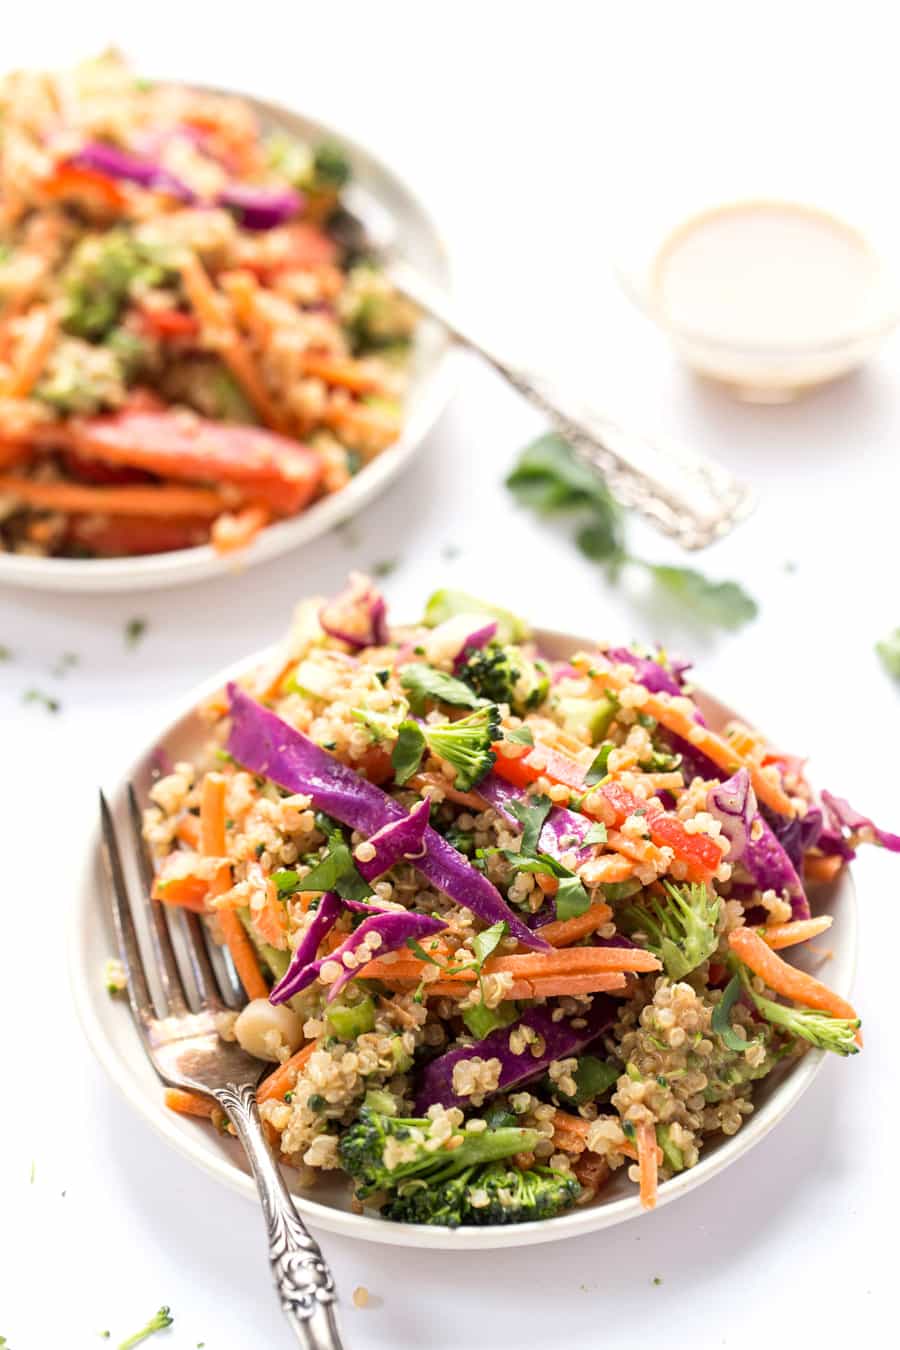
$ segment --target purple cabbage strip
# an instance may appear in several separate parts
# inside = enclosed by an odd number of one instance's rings
[[[109,177],[134,182],[145,188],[164,191],[186,203],[193,203],[197,196],[189,187],[154,160],[134,155],[106,142],[92,141],[86,143],[72,159],[72,163],[95,170]]]
[[[659,660],[641,656],[626,647],[606,649],[603,655],[607,660],[619,664],[624,663],[634,667],[636,680],[653,693],[664,692],[676,696],[682,694],[683,672],[690,668],[691,663],[683,661],[672,661],[669,668],[662,665]]]
[[[248,230],[262,231],[281,225],[301,212],[305,204],[305,198],[291,187],[268,187],[234,182],[228,185],[216,197],[217,203],[235,212],[241,225]]]
[[[408,815],[392,821],[373,834],[368,841],[376,850],[374,857],[366,862],[353,858],[357,869],[366,881],[373,881],[401,861],[418,862],[425,850],[425,836],[428,825],[431,804],[428,799],[424,799],[415,805]]]
[[[877,843],[892,852],[900,852],[900,836],[880,829],[870,818],[863,815],[854,809],[847,800],[823,790],[821,797],[824,810],[833,829],[838,834],[843,827],[855,835],[865,830],[871,830]]]
[[[388,641],[385,601],[370,579],[355,571],[350,576],[345,589],[322,605],[319,612],[319,622],[325,632],[359,649],[374,645],[382,645]]]
[[[316,981],[325,962],[336,962],[342,966],[340,976],[329,986],[326,1002],[332,1002],[348,982],[358,974],[358,966],[347,967],[342,964],[345,955],[354,954],[369,933],[378,933],[382,940],[377,949],[378,956],[397,950],[411,938],[417,940],[443,930],[446,926],[444,921],[418,913],[393,911],[374,914],[363,921],[342,944],[324,957],[311,961],[296,969],[292,966],[270,994],[269,1001],[276,1004],[284,1002]]]
[[[784,849],[795,869],[801,871],[805,851],[817,844],[823,828],[823,815],[820,808],[810,805],[805,816],[787,817],[764,804],[759,807],[761,814]]]
[[[786,892],[791,906],[793,920],[808,919],[811,913],[806,895],[798,873],[785,850],[761,815],[757,813],[746,849],[739,860],[760,890],[773,889],[779,893]]]
[[[431,803],[426,799],[416,804],[409,815],[392,822],[377,832],[369,841],[376,849],[375,857],[367,861],[356,861],[357,869],[366,881],[370,881],[388,871],[400,860],[414,861],[422,851]],[[396,910],[384,910],[379,905],[338,897],[332,892],[325,892],[321,898],[313,921],[293,955],[288,969],[272,993],[280,993],[283,985],[293,986],[298,976],[310,963],[315,961],[320,943],[333,926],[343,907],[369,915],[400,912]]]
[[[486,646],[496,635],[498,626],[497,621],[493,620],[484,624],[465,637],[459,650],[454,659],[453,666],[454,674],[458,672],[465,664],[471,651]]]
[[[577,863],[581,863],[593,856],[594,848],[590,845],[581,848],[582,841],[594,822],[585,816],[561,807],[553,806],[547,816],[538,839],[538,850],[558,860],[564,852],[575,851]],[[521,830],[521,823],[509,808],[509,802],[526,799],[526,790],[508,783],[492,772],[479,783],[476,790],[503,818],[513,829]]]
[[[777,893],[786,893],[790,902],[793,920],[810,918],[809,904],[798,871],[786,850],[763,816],[758,811],[755,797],[746,768],[742,768],[724,782],[711,788],[707,796],[707,810],[721,823],[723,832],[732,844],[726,861],[740,864],[751,877],[760,890],[774,889]]]
[[[466,1109],[472,1104],[469,1099],[456,1094],[453,1089],[453,1070],[458,1062],[476,1056],[483,1059],[498,1058],[501,1064],[498,1086],[493,1092],[507,1091],[542,1075],[552,1061],[577,1054],[614,1022],[621,1005],[607,995],[596,995],[590,1009],[583,1017],[586,1025],[576,1029],[566,1017],[554,1023],[550,1006],[540,1005],[530,1008],[512,1025],[497,1029],[475,1044],[456,1047],[426,1065],[422,1071],[415,1103],[416,1116],[424,1115],[432,1104],[438,1103],[448,1108],[454,1106]],[[539,1056],[532,1055],[530,1044],[518,1055],[509,1048],[510,1035],[517,1029],[528,1027],[543,1039],[544,1049]]]
[[[730,843],[729,861],[735,861],[743,858],[749,842],[752,824],[757,812],[757,801],[747,769],[742,767],[728,779],[710,788],[707,794],[706,809],[721,824],[722,832]]]
[[[283,976],[273,987],[269,995],[269,1001],[274,1004],[282,1003],[304,986],[298,982],[310,965],[315,963],[320,944],[333,927],[342,911],[342,900],[333,892],[329,891],[322,894],[312,920],[298,946],[293,953],[288,968]]]
[[[290,791],[311,795],[318,809],[369,837],[391,822],[408,819],[403,807],[382,790],[334,758],[272,712],[259,705],[236,684],[228,684],[232,723],[227,749],[242,766],[268,778]],[[548,945],[527,928],[484,875],[472,868],[463,856],[429,825],[424,831],[424,855],[416,860],[416,868],[440,890],[488,924],[506,921],[509,934],[527,946],[543,950]]]

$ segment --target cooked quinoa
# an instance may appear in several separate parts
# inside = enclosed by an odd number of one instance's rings
[[[561,661],[544,656],[521,620],[465,595],[439,591],[418,626],[388,626],[383,599],[368,580],[355,574],[340,597],[303,602],[274,658],[205,705],[210,740],[195,761],[173,763],[151,786],[144,833],[157,859],[156,898],[204,911],[214,937],[229,944],[252,998],[241,1014],[223,1016],[219,1032],[278,1068],[260,1090],[261,1114],[306,1186],[340,1168],[355,1182],[354,1207],[369,1204],[391,1219],[430,1223],[499,1223],[546,1217],[593,1198],[623,1166],[651,1207],[658,1184],[697,1164],[708,1141],[736,1133],[753,1109],[754,1083],[812,1046],[855,1054],[858,1018],[842,999],[775,953],[826,930],[831,918],[811,914],[806,884],[832,876],[861,837],[900,847],[865,818],[840,818],[830,796],[816,797],[798,765],[743,724],[708,728],[680,663],[656,653],[603,645]],[[235,931],[250,937],[250,953],[235,946]]]

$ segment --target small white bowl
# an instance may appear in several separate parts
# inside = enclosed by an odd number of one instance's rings
[[[448,402],[453,389],[452,344],[444,331],[432,321],[422,320],[416,332],[401,438],[364,467],[341,491],[322,499],[294,517],[270,525],[239,555],[220,556],[208,545],[144,556],[103,559],[39,558],[0,552],[0,582],[36,589],[81,592],[131,591],[172,586],[237,571],[305,545],[352,517],[393,480],[418,451]],[[338,144],[348,156],[355,180],[395,218],[397,249],[429,279],[446,291],[452,286],[447,248],[429,214],[410,187],[372,152],[333,127],[286,108],[234,90],[218,90],[244,99],[257,113],[263,126],[281,129],[312,144],[324,140]]]
[[[162,1086],[144,1053],[125,1000],[109,997],[102,978],[104,961],[116,951],[105,879],[100,865],[99,836],[93,834],[68,922],[68,964],[78,1015],[93,1050],[131,1106],[171,1145],[217,1180],[255,1200],[256,1191],[239,1144],[220,1135],[206,1122],[179,1116],[164,1106]],[[618,1224],[642,1214],[637,1189],[620,1170],[596,1202],[549,1221],[497,1227],[452,1229],[392,1223],[370,1214],[357,1215],[350,1210],[350,1189],[346,1180],[328,1180],[328,1173],[312,1192],[294,1192],[299,1210],[312,1226],[351,1237],[391,1245],[452,1250],[493,1249],[563,1239]],[[810,1049],[799,1061],[774,1072],[755,1086],[755,1110],[735,1136],[717,1138],[704,1147],[699,1164],[660,1185],[659,1205],[670,1203],[719,1173],[759,1142],[796,1104],[822,1067],[825,1052]],[[184,710],[136,760],[110,800],[125,840],[125,784],[132,780],[141,794],[150,783],[156,746],[164,746],[174,759],[189,758],[209,734],[194,712],[200,701],[267,659],[264,651],[215,676],[185,697]],[[835,919],[829,934],[829,983],[839,994],[849,997],[856,964],[857,922],[855,887],[846,868],[835,883],[818,891],[815,898]],[[535,636],[543,651],[558,660],[591,645],[590,640],[539,628]],[[699,703],[713,726],[737,714],[710,696],[699,694]],[[287,1167],[284,1175],[293,1189],[294,1172]],[[791,955],[802,966],[802,948]]]

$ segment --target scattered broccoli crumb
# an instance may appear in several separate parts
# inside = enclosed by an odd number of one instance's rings
[[[0,643],[0,662],[7,661],[11,661],[13,658],[13,654],[12,649]]]
[[[376,562],[372,566],[372,573],[377,578],[384,578],[392,574],[399,567],[400,559],[386,559]]]
[[[875,649],[885,670],[896,679],[900,679],[900,626],[876,644]]]
[[[37,703],[42,704],[47,712],[55,714],[59,712],[61,708],[60,702],[55,698],[36,688],[31,688],[24,693],[23,698],[23,702],[28,703]]]
[[[654,1286],[658,1286],[662,1285],[663,1281],[661,1277],[657,1275],[652,1278],[652,1283]]]
[[[147,627],[147,623],[146,619],[138,617],[133,617],[126,622],[124,635],[126,646],[132,648],[138,644],[145,634]]]
[[[73,667],[78,664],[79,660],[78,654],[70,651],[62,652],[60,657],[50,672],[56,678],[61,678]]]
[[[129,1350],[133,1347],[157,1332],[173,1325],[173,1319],[168,1306],[162,1306],[142,1329],[120,1343],[118,1350]]]
[[[104,985],[109,994],[116,995],[124,991],[127,986],[127,975],[123,962],[116,958],[109,958],[104,962],[103,975]]]

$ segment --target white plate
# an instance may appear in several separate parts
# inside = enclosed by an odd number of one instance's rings
[[[401,438],[362,469],[343,490],[324,498],[299,515],[267,527],[247,550],[223,559],[208,545],[137,558],[89,559],[36,558],[0,552],[0,581],[32,588],[87,592],[129,591],[180,584],[239,570],[310,542],[354,515],[393,480],[417,451],[445,407],[452,391],[451,344],[445,332],[430,320],[423,320],[417,328]],[[371,152],[339,131],[286,108],[240,92],[240,96],[256,110],[265,126],[277,127],[313,143],[325,139],[339,144],[349,158],[355,180],[378,200],[396,221],[398,251],[445,291],[450,289],[450,266],[445,246],[428,212],[404,181]]]
[[[175,1115],[163,1105],[163,1088],[143,1052],[125,1001],[109,997],[101,980],[104,960],[115,951],[105,882],[100,869],[98,835],[93,836],[68,926],[69,967],[76,1004],[84,1030],[97,1056],[134,1109],[172,1145],[215,1178],[255,1200],[256,1192],[238,1144],[217,1134],[207,1123]],[[570,1237],[620,1223],[642,1213],[636,1188],[620,1170],[597,1202],[550,1221],[501,1227],[449,1229],[391,1223],[373,1216],[353,1214],[349,1208],[349,1188],[345,1181],[325,1181],[315,1189],[315,1199],[297,1194],[298,1207],[312,1226],[357,1238],[395,1245],[452,1249],[486,1249],[538,1243]],[[660,1185],[659,1204],[669,1203],[717,1174],[759,1142],[797,1102],[821,1068],[825,1052],[810,1050],[801,1060],[755,1084],[756,1110],[734,1137],[717,1139],[705,1146],[698,1165]],[[124,828],[124,783],[131,779],[142,791],[149,784],[154,746],[163,744],[175,758],[188,756],[208,735],[193,712],[201,700],[265,659],[263,652],[205,683],[186,698],[183,713],[135,762],[111,801],[118,821]],[[815,906],[835,915],[829,935],[829,983],[838,993],[849,997],[856,963],[857,925],[855,888],[846,868],[836,883],[815,893]],[[537,630],[537,640],[548,655],[562,659],[574,650],[591,646],[591,641],[547,630]],[[736,714],[703,693],[698,700],[713,726]],[[294,1174],[285,1168],[289,1185]]]

